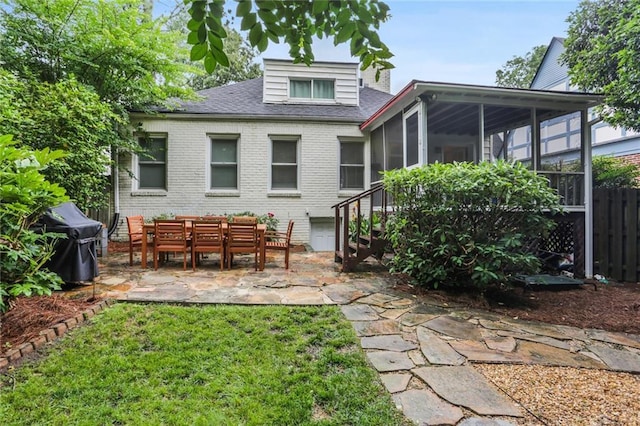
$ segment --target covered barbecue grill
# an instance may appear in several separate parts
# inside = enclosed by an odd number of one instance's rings
[[[46,265],[49,270],[57,274],[66,282],[72,282],[91,281],[98,276],[98,268],[96,248],[96,241],[99,236],[103,226],[100,222],[90,219],[72,202],[67,202],[56,207],[48,209],[34,226],[45,232],[52,232],[66,235],[66,238],[61,238],[56,241],[54,254]]]

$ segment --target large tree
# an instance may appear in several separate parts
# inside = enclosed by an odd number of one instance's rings
[[[372,65],[378,70],[394,68],[389,59],[393,56],[386,45],[381,41],[377,32],[381,24],[389,18],[389,7],[385,3],[375,0],[239,0],[232,3],[235,7],[235,15],[240,21],[240,29],[249,33],[249,44],[264,53],[270,42],[275,43],[283,41],[290,46],[289,54],[296,63],[311,64],[314,60],[312,49],[313,37],[332,37],[335,45],[349,42],[351,55],[359,58],[363,70]],[[223,24],[225,13],[233,13],[232,9],[225,9],[226,0],[185,0],[190,6],[189,12],[192,18],[187,25],[189,30],[188,43],[192,45],[191,60],[203,60],[207,71],[212,73],[218,64],[228,66],[229,61],[224,48],[225,40],[228,35]]]
[[[164,20],[153,20],[149,15],[147,0],[3,0],[9,7],[0,14],[0,56],[3,68],[16,72],[23,77],[51,83],[73,76],[80,82],[93,87],[103,100],[123,110],[160,104],[172,97],[187,97],[191,95],[185,83],[187,74],[190,69],[183,59],[188,56],[188,49],[180,47],[179,41],[184,37],[177,31],[164,31]]]
[[[523,56],[514,56],[503,65],[502,69],[496,71],[496,79],[495,84],[500,87],[521,88],[529,88],[545,54],[547,46],[540,45],[533,48]]]
[[[604,103],[598,110],[605,121],[614,126],[621,126],[640,131],[640,0],[606,0],[594,1],[586,0],[579,5],[576,11],[572,12],[568,19],[569,24],[568,35],[565,41],[565,51],[562,60],[568,66],[571,83],[582,90],[600,92],[605,96]]]
[[[108,179],[104,176],[111,163],[110,152],[140,150],[128,127],[128,112],[133,109],[142,109],[152,105],[170,105],[171,99],[177,97],[190,98],[194,91],[187,86],[188,76],[194,69],[188,63],[188,49],[182,42],[185,36],[179,32],[164,30],[164,20],[153,20],[149,13],[149,0],[1,0],[6,6],[0,12],[0,65],[10,73],[3,76],[5,80],[12,78],[16,84],[3,86],[2,96],[9,94],[21,103],[10,104],[18,119],[0,120],[0,133],[14,133],[22,143],[34,149],[47,147],[63,149],[69,154],[61,161],[49,167],[45,172],[48,178],[64,187],[72,198],[83,208],[98,207],[108,202]]]
[[[124,125],[119,115],[115,114],[107,103],[101,101],[98,95],[89,88],[71,79],[63,80],[56,83],[25,81],[6,71],[0,69],[0,101],[0,134],[12,134],[19,138],[21,143],[35,150],[51,149],[60,150],[66,153],[64,157],[53,162],[41,173],[51,182],[59,184],[81,209],[100,208],[106,202],[105,189],[109,183],[107,173],[111,164],[110,149],[120,146],[118,134],[114,132],[113,123]]]

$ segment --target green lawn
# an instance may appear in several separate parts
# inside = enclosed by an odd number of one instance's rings
[[[24,364],[11,373],[0,377],[0,424],[95,425],[101,424],[154,425],[397,425],[408,424],[395,408],[390,397],[381,384],[377,374],[368,364],[350,324],[346,321],[337,307],[267,307],[142,305],[120,303],[93,318],[90,324],[74,330],[54,346],[47,355],[36,362]]]

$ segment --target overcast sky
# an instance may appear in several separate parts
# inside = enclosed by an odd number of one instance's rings
[[[395,56],[391,60],[396,68],[391,71],[392,92],[396,93],[413,79],[430,81],[490,85],[495,85],[495,72],[514,56],[523,56],[535,46],[548,44],[554,36],[565,37],[567,28],[566,18],[580,3],[576,0],[539,0],[535,1],[513,0],[490,1],[486,0],[463,1],[459,0],[385,0],[390,7],[391,19],[382,25],[379,34]],[[314,42],[314,54],[317,60],[356,61],[349,56],[348,45],[334,47],[330,41]],[[271,44],[262,57],[269,58],[288,59],[288,46]],[[172,0],[159,0],[158,4]]]
[[[392,92],[396,93],[413,79],[430,81],[490,85],[495,85],[495,72],[515,55],[522,56],[538,45],[547,45],[554,36],[565,37],[567,28],[566,17],[577,8],[579,1],[557,0],[520,1],[516,0],[484,1],[387,0],[392,18],[381,26],[380,33],[381,38],[395,55],[392,61],[396,68],[391,71]],[[347,46],[334,47],[331,43],[319,43],[314,50],[316,60],[350,60]],[[263,56],[270,58],[287,58],[287,48],[276,46],[267,50]]]

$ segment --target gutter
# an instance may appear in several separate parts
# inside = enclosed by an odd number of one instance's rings
[[[392,107],[400,102],[404,97],[408,93],[416,89],[417,85],[416,80],[412,80],[409,84],[404,87],[398,94],[391,99],[385,104],[376,112],[360,125],[360,130],[364,130],[366,128],[374,121],[388,111]]]

